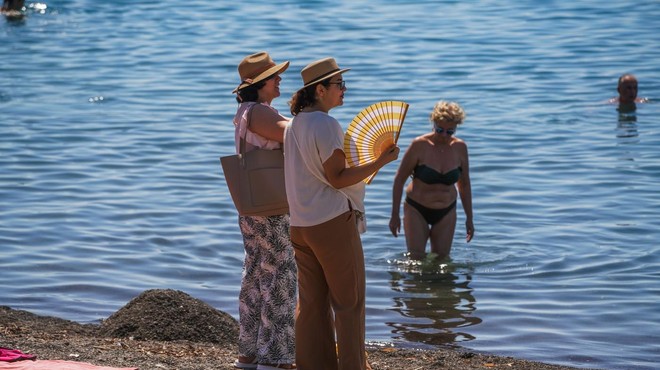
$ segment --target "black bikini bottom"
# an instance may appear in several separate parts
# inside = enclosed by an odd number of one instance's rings
[[[446,208],[438,209],[428,208],[420,204],[408,197],[406,197],[404,201],[417,210],[423,217],[429,225],[433,225],[440,221],[445,216],[456,207],[456,200]]]

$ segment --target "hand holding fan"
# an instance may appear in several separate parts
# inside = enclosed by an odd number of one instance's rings
[[[401,101],[383,101],[371,105],[362,110],[351,122],[348,127],[344,139],[344,151],[347,157],[347,161],[350,167],[361,165],[375,161],[388,146],[397,143],[400,131],[408,109],[409,104]],[[365,183],[370,184],[377,172],[375,172],[365,179]]]

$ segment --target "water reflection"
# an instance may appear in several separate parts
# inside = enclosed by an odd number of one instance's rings
[[[617,129],[617,138],[625,140],[618,140],[621,142],[630,142],[630,138],[636,138],[639,136],[637,128],[637,117],[634,111],[626,113],[619,112],[618,122]],[[636,142],[639,140],[635,139],[634,141]]]
[[[442,264],[437,269],[419,268],[405,268],[389,272],[391,276],[390,284],[393,291],[401,293],[393,297],[394,303],[392,310],[399,312],[402,318],[394,322],[388,322],[387,325],[392,327],[393,338],[400,339],[413,343],[424,343],[430,345],[444,345],[476,339],[471,334],[461,332],[461,328],[482,323],[481,319],[473,315],[476,308],[476,300],[472,294],[473,290],[469,285],[472,279],[472,273],[468,271],[457,271],[456,267]]]
[[[616,135],[618,144],[623,146],[624,145],[637,144],[639,141],[639,137],[637,121],[636,108],[635,104],[633,103],[630,105],[619,105],[618,110],[618,121],[616,131]],[[627,150],[623,154],[622,152],[620,159],[627,161],[635,161],[634,154]]]
[[[633,115],[636,110],[636,103],[634,102],[631,102],[627,103],[619,103],[617,110],[620,114],[627,115],[625,114],[633,113]]]

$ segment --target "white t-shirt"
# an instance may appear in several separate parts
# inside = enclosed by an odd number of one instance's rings
[[[246,102],[240,104],[233,121],[235,128],[235,139],[236,153],[240,153],[240,139],[242,136],[246,136],[246,152],[251,150],[255,147],[269,150],[278,149],[281,147],[279,142],[267,139],[253,132],[247,128],[247,119],[250,109],[254,109],[253,106],[259,103],[254,102]],[[277,113],[277,110],[266,103],[260,103],[263,105],[271,109]]]
[[[329,158],[336,149],[343,150],[344,135],[341,127],[337,120],[323,112],[299,112],[286,127],[284,137],[285,175],[286,190],[290,211],[290,225],[300,227],[314,226],[330,220],[349,210],[348,197],[354,209],[364,212],[365,183],[361,181],[356,184],[337,190],[327,182],[322,164]]]

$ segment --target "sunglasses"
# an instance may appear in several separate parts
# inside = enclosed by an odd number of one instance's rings
[[[456,132],[456,129],[445,129],[441,127],[435,127],[435,133],[440,134],[446,133],[446,135],[451,136]]]
[[[346,87],[346,81],[342,80],[343,81],[335,82],[330,82],[327,84],[334,84],[338,85],[339,89],[342,90]]]

